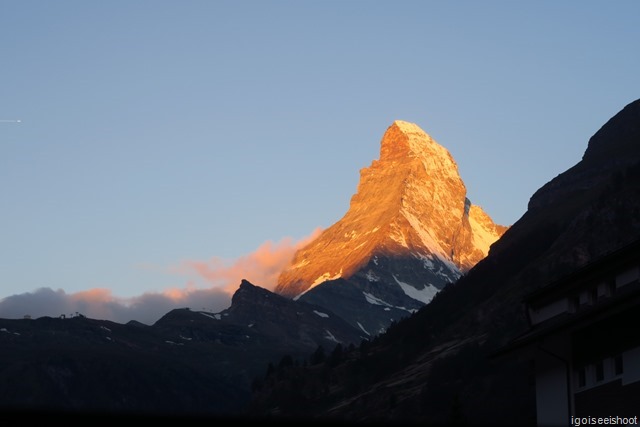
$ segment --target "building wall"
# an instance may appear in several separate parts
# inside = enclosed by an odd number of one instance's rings
[[[570,418],[570,414],[567,384],[567,366],[563,361],[550,355],[539,352],[535,360],[536,372],[536,390],[537,424],[540,426],[553,426],[566,425]]]
[[[538,324],[546,320],[561,314],[568,312],[569,308],[569,303],[567,298],[562,298],[552,302],[530,310],[531,323],[534,325]]]
[[[636,347],[627,351],[623,352],[623,361],[624,371],[622,379],[622,385],[627,385],[635,382],[640,381],[640,347]],[[640,416],[640,401],[638,401],[639,414]]]
[[[640,269],[637,267],[633,267],[617,275],[615,281],[617,289],[618,288],[637,281],[640,277]]]
[[[575,417],[609,417],[613,416],[626,417],[640,416],[640,381],[626,386],[622,386],[622,381],[619,379],[575,394]]]

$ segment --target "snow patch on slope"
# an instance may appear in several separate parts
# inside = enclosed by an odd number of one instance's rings
[[[454,282],[462,276],[462,274],[455,264],[447,260],[443,260],[443,258],[437,254],[431,255],[425,255],[417,253],[413,255],[423,261],[423,266],[426,270],[430,270],[434,274],[441,277],[447,281]],[[435,258],[443,263],[436,266]]]
[[[341,277],[342,273],[342,269],[340,269],[340,272],[336,274],[332,275],[328,272],[325,273],[314,280],[309,289],[310,289],[326,281],[330,280],[334,280]]]
[[[390,304],[389,304],[382,300],[369,293],[365,292],[363,292],[363,296],[364,295],[367,302],[373,305],[382,305],[388,307],[394,307]]]
[[[496,236],[480,223],[473,217],[469,215],[469,221],[472,229],[474,245],[477,249],[481,250],[484,255],[488,255],[490,247],[496,240]]]
[[[370,334],[363,326],[360,322],[357,322],[358,325],[362,331],[368,335],[370,335]]]
[[[212,315],[204,312],[198,312],[201,314],[207,317],[209,317],[217,320],[221,320],[221,315],[218,313]]]
[[[430,284],[426,284],[422,290],[419,290],[412,286],[406,283],[399,280],[393,275],[392,275],[397,284],[398,284],[406,295],[427,305],[440,290],[434,286]]]
[[[309,264],[310,262],[309,260],[305,259],[304,259],[292,266],[291,267],[292,269],[299,268],[303,267],[304,266]]]
[[[327,339],[334,342],[339,343],[341,342],[330,332],[331,331],[325,329],[325,332],[328,334],[324,337]]]
[[[380,280],[378,276],[371,270],[368,270],[366,277],[369,282],[377,282]]]
[[[341,277],[343,272],[342,267],[339,272],[331,277],[331,273],[327,272],[315,279],[313,283],[304,291],[292,298],[296,301],[303,295],[318,285],[326,281],[333,280],[337,279]]]
[[[418,310],[413,309],[409,309],[405,307],[399,306],[395,306],[386,302],[383,300],[369,293],[362,291],[363,295],[364,295],[367,302],[373,305],[380,305],[386,307],[384,311],[388,311],[390,307],[406,311],[412,313]]]
[[[404,235],[404,234],[401,228],[394,224],[391,228],[389,236],[392,240],[396,242],[401,246],[407,248],[409,247]]]
[[[425,228],[421,221],[406,209],[402,209],[402,213],[412,227],[417,233],[426,249],[435,255],[444,262],[452,264],[455,267],[452,261],[448,259],[442,247],[434,238],[429,230]]]

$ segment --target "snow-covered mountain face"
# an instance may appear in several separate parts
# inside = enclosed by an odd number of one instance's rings
[[[457,165],[449,152],[415,124],[396,120],[386,131],[381,141],[380,159],[373,161],[370,167],[362,169],[358,188],[344,217],[323,232],[320,236],[296,253],[290,267],[281,274],[275,292],[291,298],[302,298],[320,304],[318,293],[323,283],[340,283],[344,286],[354,286],[360,290],[359,299],[388,312],[398,311],[408,313],[429,302],[436,292],[457,279],[488,254],[490,247],[508,228],[497,224],[478,206],[472,205],[466,197],[466,188],[459,175]],[[339,301],[333,300],[330,305],[333,309]],[[378,325],[369,324],[378,332]]]

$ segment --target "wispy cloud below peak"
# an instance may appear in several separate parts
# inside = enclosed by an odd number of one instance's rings
[[[289,265],[297,249],[307,244],[318,236],[321,231],[318,227],[310,236],[295,241],[291,238],[284,238],[275,243],[268,241],[259,246],[255,251],[232,261],[226,261],[221,258],[214,257],[207,261],[184,261],[177,267],[170,268],[170,272],[188,277],[184,287],[175,287],[156,292],[148,292],[138,296],[127,298],[116,297],[108,288],[95,288],[68,294],[62,289],[54,290],[47,287],[40,288],[34,291],[10,296],[0,300],[0,318],[21,318],[28,315],[34,318],[46,316],[53,317],[72,316],[78,313],[91,318],[108,320],[123,323],[134,320],[147,324],[153,324],[165,314],[175,308],[187,307],[197,310],[219,312],[230,306],[232,296],[244,278],[256,285],[272,290],[275,286],[280,272]]]
[[[209,286],[220,287],[231,295],[237,290],[242,278],[258,286],[271,290],[276,286],[279,275],[291,262],[296,251],[316,238],[321,232],[321,228],[316,228],[310,235],[295,242],[291,237],[284,238],[277,242],[268,241],[262,244],[253,252],[234,260],[230,261],[217,257],[213,257],[206,261],[189,260],[184,262],[177,268],[176,272],[189,275],[198,280],[203,281]]]

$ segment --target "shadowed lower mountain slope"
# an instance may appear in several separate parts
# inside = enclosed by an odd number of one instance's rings
[[[43,411],[49,416],[92,414],[96,415],[200,417],[237,417],[243,410],[250,397],[251,383],[256,378],[262,377],[269,364],[304,359],[320,346],[329,349],[340,343],[345,346],[360,342],[362,333],[328,310],[302,302],[292,301],[243,280],[233,297],[231,307],[219,313],[174,309],[150,326],[134,322],[123,324],[77,316],[72,318],[0,319],[0,414],[12,413],[17,416]]]
[[[448,286],[416,314],[391,326],[386,333],[352,352],[341,355],[341,361],[330,366],[291,369],[288,379],[277,381],[254,394],[252,412],[261,415],[274,415],[346,421],[443,423],[463,422],[473,425],[535,425],[535,400],[530,365],[494,359],[489,355],[527,329],[527,323],[521,302],[524,296],[625,245],[640,239],[640,99],[631,103],[607,122],[591,139],[581,161],[543,186],[531,197],[527,212],[492,246],[489,254],[456,283]],[[292,406],[289,397],[283,390],[293,390],[297,404]],[[310,408],[305,414],[294,409]]]

